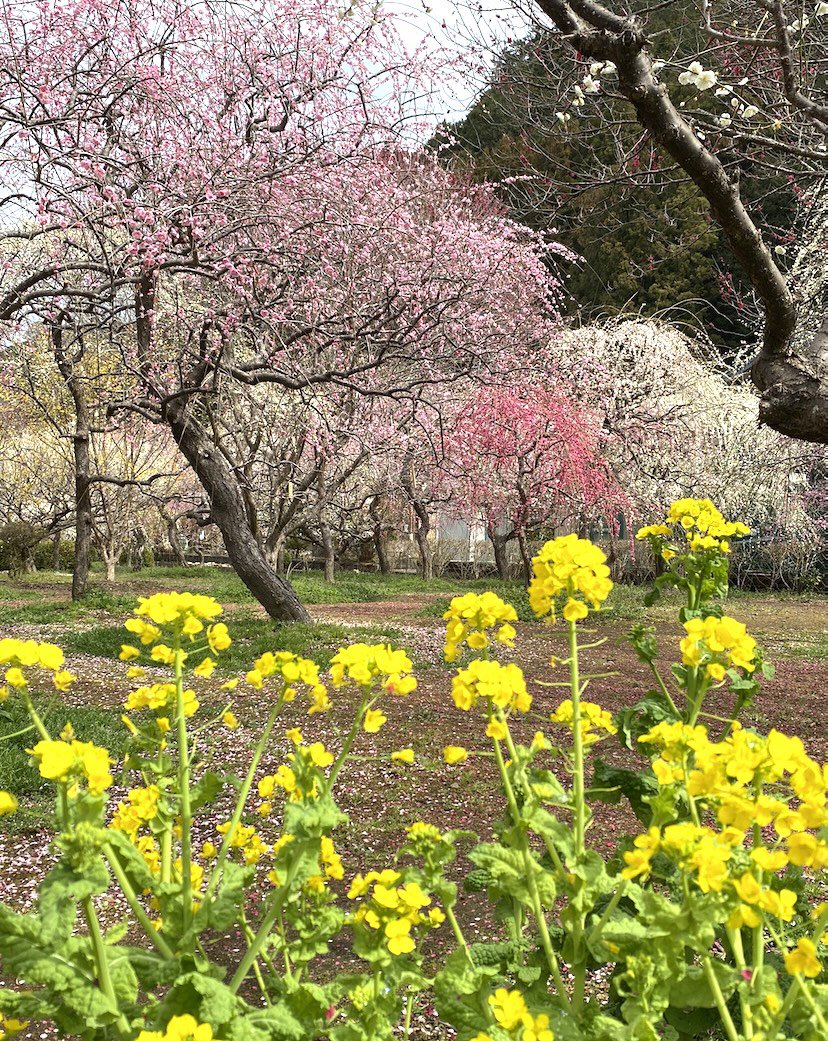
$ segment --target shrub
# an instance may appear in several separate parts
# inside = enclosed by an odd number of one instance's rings
[[[529,600],[538,618],[562,616],[569,636],[564,698],[550,718],[537,717],[520,667],[490,657],[491,645],[513,646],[515,609],[492,593],[454,598],[446,613],[446,657],[458,664],[450,692],[456,706],[480,717],[503,788],[507,808],[489,843],[421,821],[409,825],[405,844],[390,861],[348,880],[334,837],[344,818],[333,797],[358,732],[380,730],[395,699],[416,689],[407,655],[386,645],[354,644],[335,654],[326,687],[314,663],[288,652],[262,653],[244,679],[271,708],[244,775],[234,783],[209,767],[209,733],[238,724],[230,708],[207,712],[194,689],[231,643],[218,603],[206,596],[163,592],[140,602],[121,653],[137,686],[125,702],[130,740],[125,762],[136,783],[113,808],[106,807],[114,765],[107,749],[47,730],[29,694],[30,677],[45,670],[59,692],[72,683],[59,648],[30,641],[0,641],[9,694],[23,703],[38,737],[30,752],[41,776],[55,785],[58,862],[42,882],[37,910],[25,914],[0,906],[0,968],[20,985],[0,991],[5,1035],[20,1029],[26,1016],[51,1019],[63,1035],[145,1041],[246,1041],[323,1038],[352,1041],[409,1036],[413,1001],[427,991],[461,1041],[685,1041],[706,1036],[738,1041],[815,1041],[826,1036],[828,995],[821,962],[828,906],[809,907],[802,876],[826,870],[826,772],[794,737],[745,729],[736,718],[769,670],[753,637],[722,609],[731,540],[745,533],[704,500],[680,500],[665,523],[639,531],[666,564],[651,597],[670,585],[683,594],[681,661],[663,675],[653,632],[639,625],[630,636],[656,687],[640,704],[613,716],[584,696],[593,676],[583,669],[582,654],[601,645],[580,640],[580,625],[604,607],[613,590],[603,552],[574,534],[548,542],[534,560]],[[260,768],[284,704],[298,699],[313,717],[347,694],[358,704],[353,724],[335,751],[290,729],[291,755],[270,774]],[[482,943],[464,934],[455,912],[459,889],[446,875],[460,844],[472,841],[467,888],[486,894],[504,928],[500,942]],[[629,798],[642,827],[609,862],[586,844],[593,804]],[[129,922],[103,935],[94,900],[115,883],[130,911]],[[214,840],[195,848],[192,824],[201,810],[218,799],[229,808]],[[650,765],[641,770],[611,768],[596,752],[614,740],[645,753]],[[435,976],[428,972],[423,950],[437,929],[450,931],[453,946]],[[238,935],[244,952],[228,970],[212,955]],[[536,717],[539,729],[529,744],[515,740],[515,721]],[[335,969],[346,936],[359,970],[344,974]],[[151,682],[140,663],[146,658],[169,669],[167,680]],[[474,754],[452,745],[443,756],[460,769]],[[268,843],[260,831],[263,819],[279,823],[279,839]],[[15,797],[2,792],[0,812],[14,812]],[[410,763],[414,752],[400,748],[390,758]]]

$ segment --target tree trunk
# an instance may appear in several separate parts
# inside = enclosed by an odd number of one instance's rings
[[[181,402],[176,401],[168,406],[165,417],[178,446],[206,491],[210,504],[212,520],[221,531],[226,550],[235,571],[256,599],[274,620],[307,622],[311,619],[290,584],[270,566],[253,532],[238,482],[230,466],[198,423],[190,416]]]
[[[102,553],[105,565],[105,579],[107,583],[114,583],[116,576],[116,567],[120,554],[114,551],[106,551]]]
[[[331,583],[335,583],[335,549],[334,542],[329,524],[320,519],[320,530],[324,559],[324,577],[326,582]]]
[[[795,297],[743,201],[738,182],[713,151],[705,145],[693,126],[673,103],[666,86],[655,73],[648,38],[639,20],[624,11],[614,12],[605,5],[567,0],[537,0],[538,5],[555,23],[581,60],[613,61],[618,72],[618,88],[634,108],[638,122],[652,138],[693,181],[710,204],[712,215],[725,233],[733,255],[746,273],[766,313],[761,348],[750,373],[761,394],[760,420],[787,436],[823,444],[828,443],[828,317],[801,347],[790,343],[798,320]],[[782,11],[782,5],[760,4],[768,10]]]
[[[33,550],[27,547],[22,550],[21,559],[22,572],[27,575],[34,574],[37,572],[36,564],[34,559]]]
[[[506,555],[506,540],[503,535],[498,535],[490,526],[487,530],[488,536],[492,544],[496,568],[499,578],[504,580],[508,578],[508,565]]]
[[[373,541],[380,573],[384,575],[389,575],[391,571],[387,550],[385,535],[382,525],[379,522],[374,524],[373,533]]]
[[[390,566],[388,558],[384,527],[382,521],[379,510],[379,500],[376,496],[372,501],[369,510],[370,515],[373,521],[372,537],[380,573],[384,575],[390,574]]]
[[[286,528],[272,530],[265,543],[264,550],[264,556],[270,566],[280,575],[285,575],[285,562],[286,544],[289,534]]]
[[[61,533],[59,529],[54,534],[52,538],[52,569],[56,572],[61,570]]]
[[[423,504],[413,500],[412,504],[416,517],[415,538],[419,552],[421,577],[426,581],[432,580],[434,576],[433,561],[433,556],[428,538],[431,525],[430,518],[427,510]]]
[[[133,532],[133,556],[131,566],[133,571],[139,571],[143,569],[144,565],[144,552],[148,542],[146,531],[141,526],[137,526]]]
[[[518,542],[522,563],[525,581],[527,588],[531,582],[532,574],[532,562],[525,531],[522,527],[518,529]]]
[[[73,454],[74,458],[76,535],[72,588],[72,600],[80,600],[87,591],[92,543],[92,515],[90,469],[90,421],[88,405],[82,384],[78,380],[75,368],[82,358],[83,346],[81,342],[74,360],[68,359],[64,350],[63,334],[65,329],[59,324],[51,328],[52,341],[56,363],[72,397],[75,413],[75,429],[73,437]]]
[[[172,517],[167,517],[167,528],[168,540],[175,560],[181,566],[186,566],[186,559],[181,542],[178,527],[178,518]]]

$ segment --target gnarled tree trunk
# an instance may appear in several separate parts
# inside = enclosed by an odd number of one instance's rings
[[[166,408],[166,419],[178,446],[199,479],[208,496],[212,519],[221,532],[232,567],[256,599],[274,620],[307,622],[311,619],[290,584],[271,567],[253,532],[241,489],[231,467],[197,421],[180,401],[172,401]]]
[[[71,359],[66,354],[63,336],[64,330],[62,325],[58,324],[51,328],[52,342],[56,363],[72,398],[75,414],[75,429],[73,437],[73,453],[74,459],[76,536],[72,588],[72,600],[82,599],[87,590],[91,556],[93,525],[91,494],[90,443],[91,429],[89,408],[83,386],[78,377],[77,367],[82,357],[83,347],[82,342]]]
[[[369,508],[369,513],[373,522],[372,537],[380,573],[385,575],[390,574],[390,565],[387,552],[385,531],[379,509],[379,497],[374,497]]]

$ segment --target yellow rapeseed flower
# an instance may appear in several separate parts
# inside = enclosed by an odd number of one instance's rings
[[[11,793],[4,790],[0,790],[0,816],[10,815],[18,810],[18,802],[15,796]]]
[[[547,542],[533,559],[533,575],[529,588],[529,601],[533,611],[539,617],[547,616],[554,620],[556,599],[561,596],[567,596],[565,612],[568,621],[574,622],[588,614],[588,605],[597,610],[608,597],[613,585],[605,554],[590,541],[571,534]]]

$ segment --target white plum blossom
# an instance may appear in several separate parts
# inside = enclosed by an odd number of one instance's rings
[[[582,81],[583,91],[586,94],[596,94],[600,92],[600,80],[594,79],[592,75],[586,75]]]
[[[730,126],[732,122],[732,118],[729,113],[724,113],[718,117],[717,122],[720,127],[726,128]]]
[[[571,103],[575,107],[579,107],[584,105],[584,92],[577,84],[572,87],[575,96]]]
[[[569,122],[571,118],[570,114],[558,110],[555,114],[556,121],[557,120],[563,124]]]
[[[690,64],[687,70],[681,73],[678,78],[681,85],[694,85],[697,89],[702,91],[707,90],[715,86],[717,82],[717,74],[711,70],[705,70],[699,61],[695,61]]]
[[[688,85],[695,82],[696,77],[704,71],[700,62],[695,61],[691,63],[688,69],[680,74],[678,78],[681,85]]]
[[[742,114],[745,118],[750,119],[755,117],[759,112],[759,110],[756,106],[750,105],[743,110]]]
[[[774,251],[777,255],[781,256],[785,256],[787,253],[787,248],[783,245],[779,244],[774,247]]]
[[[788,28],[793,32],[804,32],[810,23],[810,19],[805,15],[803,18],[795,21]]]
[[[719,87],[715,90],[715,97],[723,97],[727,96],[732,92],[729,86],[724,85]]]
[[[820,0],[816,7],[815,12],[815,17],[822,17],[828,14],[828,2],[825,0]]]

